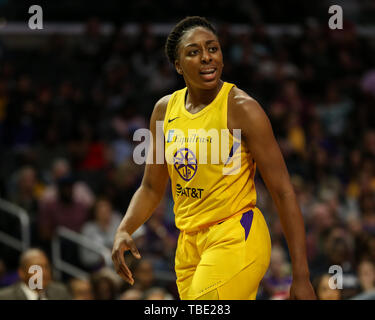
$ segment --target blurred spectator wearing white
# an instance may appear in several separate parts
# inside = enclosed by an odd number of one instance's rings
[[[117,229],[121,221],[121,217],[119,213],[113,211],[110,201],[105,198],[99,198],[94,207],[94,220],[86,222],[83,226],[81,232],[84,235],[94,242],[102,245],[111,250],[112,249],[114,237]],[[103,266],[102,256],[97,253],[83,247],[81,247],[80,254],[80,259],[85,266],[92,270],[97,268]],[[142,234],[144,228],[140,228],[134,233],[134,237],[136,238]]]

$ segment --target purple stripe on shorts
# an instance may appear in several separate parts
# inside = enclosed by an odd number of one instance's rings
[[[253,211],[251,210],[247,212],[245,212],[242,216],[242,217],[240,221],[245,231],[245,240],[247,240],[248,235],[250,231],[253,219]]]

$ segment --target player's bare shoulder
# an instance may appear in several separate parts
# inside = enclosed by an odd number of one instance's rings
[[[257,121],[264,116],[264,112],[262,108],[257,101],[243,90],[236,87],[233,87],[229,93],[228,100],[228,115],[227,120],[228,124],[228,128],[232,129],[237,128],[241,129],[250,124],[254,121]]]
[[[173,94],[169,94],[164,96],[157,101],[154,108],[152,117],[157,121],[163,121],[164,119],[168,104],[169,101],[172,95]]]

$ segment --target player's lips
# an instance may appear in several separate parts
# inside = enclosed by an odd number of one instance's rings
[[[207,81],[213,80],[216,76],[217,72],[217,68],[213,67],[207,67],[200,70],[200,74],[203,79]]]

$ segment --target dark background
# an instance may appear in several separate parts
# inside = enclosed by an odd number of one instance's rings
[[[134,131],[139,128],[146,128],[154,105],[159,98],[185,86],[163,53],[166,36],[176,22],[188,15],[206,16],[218,29],[225,62],[223,80],[232,82],[259,101],[269,117],[290,173],[305,220],[311,278],[317,286],[321,275],[327,273],[330,265],[341,265],[344,272],[344,289],[335,298],[348,299],[359,293],[371,291],[375,286],[375,118],[373,114],[375,103],[375,40],[374,26],[375,1],[165,1],[45,1],[37,2],[0,0],[0,161],[0,197],[27,210],[31,220],[32,246],[42,247],[51,258],[51,242],[59,225],[63,225],[89,237],[110,238],[114,232],[98,233],[100,201],[103,197],[110,208],[112,225],[118,223],[142,178],[143,167],[134,164],[132,157]],[[173,224],[173,203],[169,189],[162,204],[137,236],[137,243],[146,264],[130,263],[135,273],[139,298],[146,298],[150,288],[163,288],[165,297],[177,298],[173,270],[175,245],[178,233]],[[272,199],[257,174],[258,203],[269,226],[273,243],[273,255],[269,270],[259,290],[259,299],[285,299],[292,278],[287,247]],[[5,287],[17,280],[18,251],[0,243],[0,285]],[[71,243],[65,243],[65,258],[94,276],[104,265],[100,262],[85,264],[77,246]],[[42,5],[45,29],[30,31],[27,27],[29,5]],[[328,7],[333,4],[341,5],[344,13],[344,30],[328,29]],[[74,199],[68,211],[56,209],[61,200],[55,191],[75,183]],[[1,230],[16,236],[20,231],[16,221],[1,211]],[[111,298],[119,298],[129,289],[121,282],[116,281]],[[72,34],[65,30],[73,23],[81,25],[83,30]],[[72,275],[64,274],[58,279],[69,286]],[[50,23],[60,23],[60,29],[49,33]],[[64,159],[64,169],[60,172],[56,163],[57,159]],[[244,32],[236,32],[234,26],[246,27]],[[105,23],[113,27],[108,33],[103,30]],[[158,32],[156,26],[164,25],[166,32]],[[96,300],[102,297],[93,284]],[[134,23],[134,33],[125,30]],[[14,23],[23,27],[18,31],[14,31]],[[111,250],[111,241],[105,243]]]

